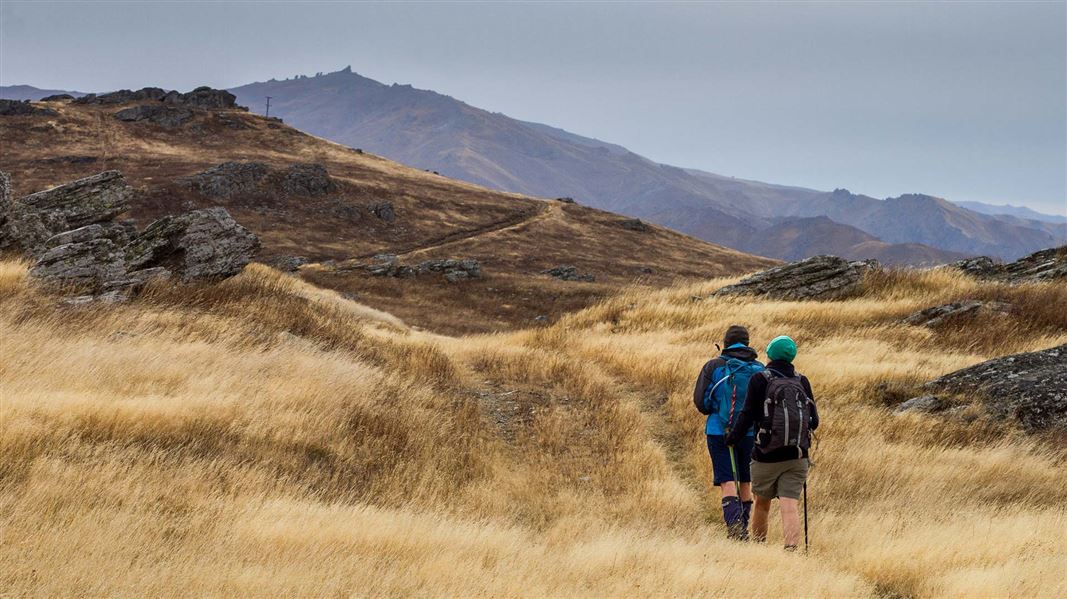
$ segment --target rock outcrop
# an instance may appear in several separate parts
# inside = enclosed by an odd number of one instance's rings
[[[187,108],[177,107],[161,104],[142,104],[118,111],[113,116],[119,120],[129,122],[146,121],[151,122],[167,128],[173,128],[178,127],[193,119],[195,115],[193,111]]]
[[[102,94],[88,94],[72,101],[77,104],[107,105],[112,104],[122,104],[134,102],[157,101],[172,104],[211,109],[222,109],[241,108],[236,105],[236,97],[228,91],[215,89],[208,87],[199,87],[188,93],[180,93],[176,91],[169,91],[154,87],[147,87],[136,91],[126,90],[119,90]]]
[[[395,221],[396,215],[393,204],[387,200],[373,203],[368,206],[368,210],[374,215],[382,221],[390,223]]]
[[[184,183],[195,188],[203,195],[210,198],[228,198],[243,194],[255,193],[259,194],[313,197],[335,192],[338,187],[323,165],[315,163],[300,163],[291,165],[283,169],[276,169],[260,162],[226,162],[183,179]]]
[[[306,196],[317,196],[326,194],[336,190],[336,185],[330,177],[326,169],[323,165],[315,163],[292,164],[285,172],[280,186],[284,192],[291,195]]]
[[[235,221],[224,208],[217,207],[193,211],[177,216],[168,216],[151,223],[125,250],[128,269],[133,271],[162,266],[183,282],[219,280],[238,274],[251,259],[259,248],[259,239]]]
[[[642,232],[646,232],[650,230],[649,225],[639,219],[627,219],[620,222],[620,226],[631,231]]]
[[[58,113],[50,108],[40,107],[36,106],[28,101],[24,101],[4,99],[0,99],[0,116],[4,116],[57,115]]]
[[[561,265],[544,271],[542,273],[564,281],[595,282],[595,276],[591,274],[585,274],[579,273],[577,267],[570,265]]]
[[[990,314],[1005,314],[1011,310],[1011,305],[1003,302],[972,300],[955,302],[932,307],[914,313],[903,320],[905,324],[935,328],[945,323],[958,318],[977,315],[983,312]]]
[[[1038,282],[1067,278],[1067,246],[1042,250],[1011,263],[997,264],[991,258],[984,256],[962,260],[949,265],[977,278],[1011,283]]]
[[[866,263],[852,263],[841,258],[830,256],[817,256],[802,261],[783,265],[759,272],[736,283],[717,290],[714,295],[755,295],[784,300],[834,299],[846,297],[859,291],[864,273],[872,267]]]
[[[1011,419],[1028,432],[1038,432],[1050,429],[1067,430],[1067,362],[1067,344],[1044,350],[1008,356],[991,360],[945,375],[926,384],[928,394],[922,403],[940,402],[946,396],[976,397],[982,402],[987,412],[996,417]]]
[[[16,249],[35,256],[45,249],[44,245],[53,235],[97,223],[107,222],[127,209],[132,190],[119,171],[107,171],[47,190],[32,194],[8,203],[5,221],[0,228],[0,249]]]
[[[196,188],[205,196],[211,198],[228,198],[238,194],[254,191],[262,180],[267,176],[270,170],[265,164],[256,162],[226,162],[185,178],[185,182]]]
[[[28,273],[43,285],[64,290],[90,294],[77,297],[71,303],[80,304],[97,299],[113,301],[123,299],[153,280],[177,277],[183,282],[214,281],[237,274],[248,263],[259,246],[258,239],[234,221],[223,208],[214,208],[158,219],[139,234],[130,222],[114,222],[115,216],[126,210],[132,191],[118,171],[108,171],[13,201],[9,200],[10,179],[0,175],[4,202],[0,205],[0,241],[4,249],[19,250],[35,259]]]

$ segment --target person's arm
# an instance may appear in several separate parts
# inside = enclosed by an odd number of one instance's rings
[[[693,399],[696,409],[702,414],[707,415],[711,413],[704,401],[704,397],[707,390],[708,386],[712,384],[712,378],[715,366],[717,360],[713,359],[706,363],[702,369],[697,379],[694,389]]]
[[[766,392],[766,378],[760,374],[754,374],[749,381],[748,389],[743,408],[739,415],[734,427],[730,432],[726,440],[727,445],[734,445],[743,438],[752,427],[760,418],[763,398]]]
[[[801,378],[802,385],[811,401],[811,414],[809,422],[809,428],[814,431],[819,425],[819,417],[817,407],[814,400],[814,395],[809,381],[806,376]]]

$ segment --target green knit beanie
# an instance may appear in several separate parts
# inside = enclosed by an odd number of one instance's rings
[[[792,362],[797,353],[797,347],[795,342],[790,337],[782,335],[775,338],[769,343],[766,349],[766,354],[769,359],[774,360],[780,360]]]

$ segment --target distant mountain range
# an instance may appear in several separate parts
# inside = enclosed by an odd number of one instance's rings
[[[1067,223],[1067,216],[1061,215],[1052,215],[1039,212],[1024,206],[1004,205],[996,205],[973,201],[959,201],[954,203],[968,209],[985,214],[1009,216],[1032,220],[1044,221],[1058,223]],[[1067,199],[1065,199],[1063,209],[1067,212]]]
[[[1054,216],[1025,213],[996,214],[993,208],[965,207],[930,195],[910,194],[882,200],[841,190],[829,192],[746,180],[656,163],[620,146],[542,124],[522,121],[468,105],[451,97],[406,85],[385,85],[346,69],[324,75],[253,83],[231,89],[240,103],[261,112],[265,96],[271,96],[271,114],[304,131],[420,168],[492,188],[544,197],[573,197],[582,204],[645,219],[712,242],[775,258],[792,259],[830,251],[857,258],[878,257],[894,264],[927,264],[951,261],[962,255],[986,254],[1009,261],[1042,248],[1067,244],[1067,224]],[[831,222],[799,220],[825,216]],[[794,232],[798,224],[819,225]]]
[[[27,85],[12,85],[10,86],[0,86],[0,99],[25,100],[36,101],[48,96],[63,94],[69,94],[73,96],[78,97],[85,95],[85,92],[80,92],[64,90],[56,90],[42,89]]]

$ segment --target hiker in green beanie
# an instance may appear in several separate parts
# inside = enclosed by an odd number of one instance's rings
[[[752,377],[749,383],[744,407],[733,430],[726,438],[726,444],[732,445],[741,441],[740,432],[754,425],[757,430],[751,465],[752,489],[755,501],[751,521],[751,539],[758,541],[766,540],[770,504],[773,499],[779,498],[786,550],[795,550],[800,540],[801,530],[799,511],[799,500],[808,476],[811,432],[819,426],[819,420],[810,383],[806,377],[797,373],[792,363],[797,354],[797,345],[789,336],[779,336],[772,340],[765,350],[770,361],[764,371]]]

